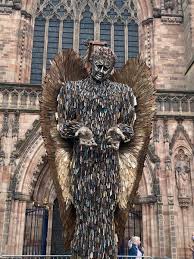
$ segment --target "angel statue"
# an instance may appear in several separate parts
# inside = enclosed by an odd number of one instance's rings
[[[137,58],[127,62],[121,70],[113,70],[116,58],[112,50],[104,46],[97,46],[91,51],[88,59],[91,65],[91,69],[86,68],[84,60],[71,49],[58,54],[52,63],[51,67],[44,80],[41,102],[41,112],[40,116],[43,136],[48,156],[50,168],[55,186],[60,208],[60,214],[63,225],[63,230],[65,241],[64,248],[71,248],[73,258],[80,258],[85,259],[89,258],[100,259],[117,258],[117,237],[121,240],[130,207],[137,190],[142,173],[145,158],[151,132],[151,123],[154,112],[154,90],[149,70],[143,61]]]

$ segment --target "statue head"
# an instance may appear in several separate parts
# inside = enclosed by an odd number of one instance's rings
[[[111,74],[111,72],[115,64],[116,58],[115,54],[114,54],[110,48],[106,47],[98,47],[91,56],[91,66],[92,64],[91,71],[91,75],[95,81],[101,82],[109,78]]]

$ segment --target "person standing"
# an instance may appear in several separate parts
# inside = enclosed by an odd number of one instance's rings
[[[191,238],[191,244],[190,242],[189,247],[192,252],[192,259],[194,259],[194,233],[193,231]]]
[[[129,256],[133,256],[133,257],[129,257],[129,259],[134,259],[134,255],[135,257],[136,255],[136,259],[138,259],[142,258],[143,254],[143,250],[140,245],[141,245],[140,237],[136,236],[134,236],[129,240],[128,245],[129,249],[128,254]]]

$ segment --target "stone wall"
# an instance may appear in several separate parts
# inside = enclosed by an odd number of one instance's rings
[[[33,32],[32,15],[25,10],[30,9],[26,7],[26,5],[23,0],[23,4],[18,1],[9,1],[5,2],[2,0],[0,3],[0,29],[1,33],[0,42],[0,71],[0,81],[5,82],[18,82],[24,83],[29,82],[30,74],[31,61],[32,43]]]
[[[193,216],[194,210],[193,202],[194,194],[193,154],[194,136],[194,89],[193,84],[194,76],[192,56],[194,41],[193,31],[194,25],[194,17],[193,12],[194,0],[186,0],[178,1],[138,0],[138,7],[140,46],[141,53],[152,70],[153,79],[157,89],[157,112],[153,125],[153,131],[139,192],[141,194],[137,202],[142,204],[143,220],[143,237],[146,255],[186,259],[192,258],[188,246],[191,234],[194,230]],[[36,0],[8,1],[0,0],[0,123],[1,127],[0,150],[0,227],[0,254],[22,254],[26,207],[34,201],[45,204],[49,207],[49,224],[47,253],[50,253],[52,221],[52,205],[56,196],[49,170],[39,124],[39,98],[41,91],[39,86],[29,85],[33,36],[34,16],[37,5]],[[186,167],[187,168],[186,179],[180,178]]]

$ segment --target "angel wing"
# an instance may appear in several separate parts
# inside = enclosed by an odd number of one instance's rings
[[[74,207],[71,202],[69,169],[72,157],[72,147],[67,143],[62,140],[57,130],[57,122],[55,119],[55,114],[57,111],[57,97],[62,84],[68,81],[75,81],[83,79],[88,76],[87,72],[79,56],[71,49],[56,56],[47,75],[46,76],[43,85],[42,97],[40,101],[40,118],[43,138],[46,146],[51,173],[52,173],[59,203],[62,222],[65,235],[65,247],[68,249],[73,236],[76,216]],[[128,212],[128,208],[137,190],[140,179],[142,174],[144,161],[149,143],[149,136],[151,132],[151,123],[154,112],[154,89],[151,82],[149,70],[143,61],[139,59],[134,59],[127,62],[125,66],[120,70],[115,72],[110,80],[126,84],[132,87],[134,93],[137,98],[137,107],[136,111],[137,117],[134,127],[135,134],[132,141],[124,146],[120,151],[120,173],[121,185],[118,202],[118,208],[115,214],[115,222],[118,236],[123,232]]]
[[[152,129],[152,121],[155,111],[155,95],[154,97],[155,90],[152,81],[151,74],[150,70],[142,59],[138,58],[134,58],[127,61],[121,70],[116,70],[112,76],[111,80],[117,82],[129,85],[132,89],[135,96],[137,100],[136,113],[136,120],[134,126],[134,136],[130,142],[125,144],[120,150],[119,156],[120,172],[119,170],[121,180],[120,185],[120,190],[118,200],[118,207],[115,215],[116,231],[120,240],[124,231],[125,225],[128,215],[128,210],[132,204],[140,182],[142,175],[146,153],[147,153],[148,145],[150,140],[150,136]]]
[[[57,122],[55,118],[55,115],[57,111],[57,97],[62,84],[67,81],[75,81],[83,79],[88,75],[79,56],[71,49],[58,54],[52,62],[50,69],[45,78],[43,85],[42,96],[40,99],[40,119],[43,137],[48,157],[50,169],[57,194],[62,222],[65,235],[65,247],[68,249],[73,236],[75,221],[75,217],[76,217],[74,208],[71,203],[70,184],[69,169],[72,156],[72,147],[61,138],[57,130]]]

